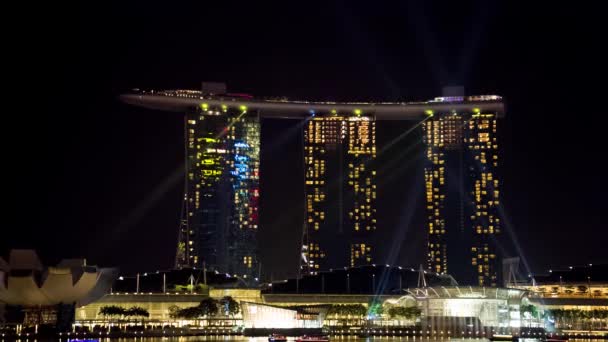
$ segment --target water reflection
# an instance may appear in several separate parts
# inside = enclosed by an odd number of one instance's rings
[[[188,336],[186,337],[147,337],[125,338],[109,338],[95,339],[95,341],[104,342],[200,342],[198,341],[213,342],[269,342],[267,337],[226,336]],[[451,341],[458,342],[486,342],[491,340],[484,338],[441,338],[411,337],[407,336],[397,337],[382,336],[370,337],[342,336],[331,336],[329,341],[344,342],[401,342],[405,341],[418,342],[447,342]],[[595,342],[606,341],[601,339],[570,339],[569,342]],[[520,339],[519,342],[533,342],[542,341],[541,339]],[[289,337],[288,342],[295,342],[295,337]],[[81,342],[84,340],[73,340],[70,342]]]

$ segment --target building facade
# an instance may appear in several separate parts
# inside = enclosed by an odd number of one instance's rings
[[[186,176],[184,202],[176,262],[176,267],[201,267],[238,276],[248,282],[258,277],[257,236],[258,225],[259,191],[260,122],[256,113],[248,113],[246,107],[228,109],[227,107],[212,108],[203,102],[198,110],[186,114],[185,132],[186,138]]]
[[[547,318],[547,329],[569,330],[574,333],[582,331],[594,331],[598,334],[605,334],[608,330],[608,264],[589,264],[584,266],[572,266],[561,269],[551,270],[546,274],[531,275],[527,282],[516,281],[512,278],[507,285],[508,287],[522,289],[530,292],[530,302],[538,309],[534,311],[543,311]]]
[[[374,262],[374,247],[371,239],[376,228],[376,172],[372,163],[376,156],[375,119],[371,116],[363,116],[359,110],[353,116],[345,116],[335,113],[321,117],[315,117],[308,121],[304,129],[305,216],[305,224],[302,249],[302,271],[306,274],[312,274],[331,268],[366,265]]]
[[[375,120],[401,120],[424,121],[428,165],[425,170],[427,196],[429,243],[429,267],[433,272],[453,274],[462,282],[487,286],[497,284],[496,255],[493,238],[500,232],[500,223],[496,214],[498,202],[496,119],[505,115],[503,100],[497,95],[463,96],[449,96],[421,102],[339,102],[291,101],[284,98],[258,99],[246,94],[227,93],[224,84],[207,84],[200,90],[136,91],[119,96],[124,103],[151,109],[186,114],[186,132],[187,178],[176,266],[206,267],[250,279],[255,272],[257,261],[255,255],[259,186],[259,117],[278,119],[299,119],[304,123],[305,216],[301,247],[301,270],[305,275],[336,267],[356,266],[375,262],[374,257],[380,246],[372,241],[376,227],[376,173],[373,163],[376,157]],[[240,115],[248,109],[257,115]]]
[[[497,125],[497,114],[482,112],[476,108],[469,112],[427,112],[428,117],[423,124],[426,149],[425,183],[428,238],[428,268],[433,272],[450,274],[462,285],[497,286],[500,260],[497,253],[496,240],[501,230],[501,223],[498,215],[499,197]]]

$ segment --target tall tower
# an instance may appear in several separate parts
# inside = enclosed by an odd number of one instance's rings
[[[371,239],[376,228],[376,186],[373,162],[376,156],[375,121],[372,116],[363,116],[358,109],[353,116],[338,115],[334,110],[329,116],[315,117],[308,122],[304,130],[305,214],[305,227],[302,251],[303,261],[302,272],[310,274],[331,268],[369,264],[373,262],[374,247]]]
[[[205,265],[207,269],[225,272],[242,277],[247,283],[257,277],[258,268],[257,245],[259,182],[260,124],[257,114],[248,113],[246,106],[230,109],[226,106],[219,108],[211,108],[203,102],[199,111],[186,114],[186,186],[184,198],[184,205],[177,251],[176,267],[201,267]]]
[[[439,273],[449,273],[460,283],[465,285],[498,286],[498,261],[496,242],[497,236],[500,232],[500,220],[498,216],[499,194],[499,183],[497,173],[498,162],[497,117],[496,113],[483,113],[477,108],[471,112],[458,112],[452,111],[439,113],[427,112],[431,117],[424,122],[424,140],[427,146],[425,176],[428,241],[428,266],[431,271]]]

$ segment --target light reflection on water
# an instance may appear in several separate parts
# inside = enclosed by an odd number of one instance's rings
[[[269,342],[267,337],[226,336],[188,336],[186,337],[148,337],[126,338],[108,338],[98,339],[99,342],[200,342]],[[370,337],[342,336],[330,336],[330,342],[386,342],[408,341],[415,342],[490,342],[485,338],[455,338],[449,339],[443,338],[411,337],[407,336],[399,337],[382,336]],[[569,342],[594,342],[607,341],[601,339],[570,339]],[[520,339],[519,342],[537,342],[543,340],[537,339]],[[287,342],[295,342],[295,337],[289,337]]]

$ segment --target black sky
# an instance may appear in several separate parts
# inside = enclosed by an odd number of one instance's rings
[[[258,95],[323,100],[423,100],[438,96],[442,85],[463,83],[470,94],[500,94],[506,99],[508,115],[501,123],[501,153],[505,215],[532,271],[539,272],[562,265],[608,262],[605,246],[608,241],[607,227],[605,113],[606,66],[605,33],[599,9],[572,3],[567,5],[480,1],[441,2],[437,1],[209,2],[150,1],[120,2],[83,1],[77,6],[54,3],[14,12],[15,25],[8,25],[4,45],[5,105],[3,109],[4,202],[0,250],[4,255],[10,247],[36,247],[46,259],[83,256],[98,264],[121,266],[126,272],[171,267],[180,208],[181,178],[175,177],[183,161],[183,120],[178,114],[149,111],[120,104],[115,96],[131,88],[198,88],[201,80],[225,81],[232,91]],[[299,136],[287,133],[296,121],[263,121],[261,244],[264,269],[278,277],[294,272],[302,211],[301,157]],[[379,229],[400,255],[392,262],[415,266],[422,261],[424,242],[421,170],[419,136],[412,134],[381,157],[387,167],[380,171]],[[409,123],[378,123],[378,139],[381,146],[409,128]]]

